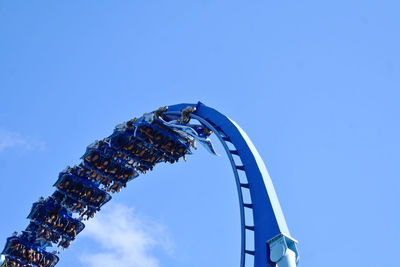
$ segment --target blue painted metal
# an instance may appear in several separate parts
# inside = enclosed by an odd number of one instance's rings
[[[298,261],[299,261],[299,257],[297,249],[297,241],[290,237],[284,234],[281,234],[268,241],[268,243],[270,250],[270,258],[273,262],[277,263],[279,267],[295,267]]]
[[[299,257],[296,245],[297,241],[291,238],[271,180],[260,156],[245,132],[232,120],[215,110],[199,102],[198,104],[181,104],[170,106],[165,115],[173,120],[181,117],[181,111],[189,106],[196,107],[196,111],[190,115],[192,119],[197,120],[214,132],[222,144],[230,161],[236,182],[240,207],[241,231],[242,238],[241,243],[241,254],[240,267],[250,267],[246,260],[248,256],[254,258],[254,267],[273,267],[278,263],[279,267],[295,267]],[[92,182],[62,171],[58,182],[64,179],[64,175],[77,179],[84,185],[92,187]],[[251,199],[244,203],[244,190],[249,190]],[[254,239],[247,239],[249,230],[254,233]],[[8,239],[4,253],[8,249],[11,239],[20,237],[13,237]],[[54,255],[52,264],[55,265],[58,261],[58,257]],[[112,198],[105,191],[106,197],[104,203]],[[0,266],[4,260],[4,255],[1,255]],[[95,190],[100,190],[93,184]],[[80,166],[87,166],[83,162]],[[55,194],[62,191],[58,189]],[[240,163],[235,159],[240,158]],[[250,245],[250,240],[255,243]],[[36,249],[42,251],[41,247]]]
[[[50,265],[49,263],[48,267],[52,267],[56,265],[59,261],[59,260],[58,256],[48,252],[44,249],[27,241],[22,238],[13,236],[8,238],[7,239],[5,247],[1,254],[1,255],[5,255],[7,257],[14,257],[12,252],[11,247],[13,244],[18,243],[22,244],[29,250],[31,249],[44,255],[46,259],[50,260]]]
[[[196,107],[196,111],[190,116],[205,125],[213,131],[221,142],[230,160],[236,181],[238,191],[242,229],[242,244],[241,267],[245,266],[247,255],[254,256],[254,267],[262,267],[273,266],[276,264],[271,261],[269,253],[270,249],[267,242],[281,235],[291,237],[270,177],[263,161],[253,144],[245,132],[232,120],[214,109],[207,106],[200,102],[197,104],[181,104],[169,106],[166,114],[179,116],[181,111],[188,106]],[[254,231],[254,250],[250,250],[246,248],[246,231]],[[252,210],[253,221],[254,225],[247,225],[244,210],[248,208]],[[243,188],[249,189],[251,197],[251,203],[243,203]],[[242,165],[238,166],[236,164],[233,155],[240,157]],[[244,172],[247,182],[240,179],[239,172]],[[234,149],[229,149],[228,142],[234,146]],[[295,249],[296,258],[298,259],[297,247]]]

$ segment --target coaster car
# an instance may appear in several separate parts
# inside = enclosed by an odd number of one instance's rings
[[[132,135],[135,133],[121,132],[116,130],[109,138],[111,144],[119,150],[120,154],[116,156],[127,156],[131,158],[140,163],[140,165],[135,168],[144,173],[145,171],[152,170],[155,165],[160,162],[169,162],[173,163],[177,160],[163,150],[158,148],[152,144]]]
[[[72,212],[82,212],[87,209],[96,210],[100,210],[101,206],[102,206],[110,200],[111,200],[111,196],[96,186],[91,182],[85,179],[69,174],[65,174],[60,177],[54,185],[57,189],[53,196],[58,204],[59,203],[68,209]]]
[[[132,155],[137,158],[143,163],[144,162],[154,165],[159,162],[168,162],[173,163],[177,161],[186,154],[191,154],[191,152],[187,142],[183,138],[179,140],[178,136],[167,128],[161,125],[157,126],[146,121],[143,118],[136,122],[135,125],[124,130],[117,128],[109,138],[111,139],[111,144],[117,148],[122,150],[129,155]]]
[[[167,128],[172,131],[181,138],[187,140],[190,146],[194,147],[196,150],[195,141],[197,141],[200,143],[212,154],[219,156],[215,149],[211,140],[209,137],[212,133],[212,131],[202,124],[200,125],[188,124],[189,121],[184,125],[180,123],[180,118],[168,115],[167,116],[161,117],[154,121],[154,124],[161,125]]]
[[[150,148],[154,148],[163,153],[164,161],[173,163],[177,161],[186,154],[191,154],[190,147],[194,142],[193,138],[189,136],[183,136],[179,135],[161,120],[161,114],[166,111],[169,107],[163,107],[151,113],[146,113],[139,119],[135,119],[119,125],[116,128],[114,134],[110,137],[114,137],[117,133],[115,144],[119,147],[133,142],[132,135],[135,139],[139,139],[144,145],[149,144]],[[127,135],[120,134],[122,133],[127,133]]]
[[[4,249],[2,253],[6,258],[4,262],[3,261],[3,266],[20,266],[52,267],[58,263],[59,259],[56,255],[47,252],[43,249],[35,245],[30,243],[23,238],[17,236],[13,236],[8,238]]]
[[[101,145],[101,148],[90,146],[87,148],[86,152],[82,157],[84,163],[92,169],[97,170],[105,174],[117,177],[121,174],[128,174],[128,181],[138,176],[136,169],[139,164],[138,162],[124,155],[122,152],[114,150],[111,146],[105,145]],[[105,142],[99,141],[103,144]]]
[[[54,200],[47,200],[45,203],[39,202],[34,203],[30,213],[28,217],[34,225],[31,225],[31,228],[27,229],[27,231],[35,232],[39,231],[37,236],[42,236],[46,237],[46,232],[47,230],[51,231],[54,238],[58,236],[58,240],[61,236],[70,240],[74,240],[75,238],[85,227],[83,223],[76,219],[72,218],[70,213],[64,208],[54,202]],[[51,241],[55,239],[49,237],[45,239],[56,244],[58,242]],[[38,227],[34,227],[35,224]]]
[[[109,137],[107,139],[111,146],[115,148],[120,154],[116,157],[127,157],[140,164],[135,166],[135,168],[143,172],[143,170],[152,170],[153,166],[160,162],[167,161],[163,153],[154,147],[150,145],[146,145],[141,139],[135,137],[134,132],[129,132],[125,131],[115,130],[113,134]]]
[[[82,179],[87,180],[93,183],[98,187],[100,187],[104,190],[109,191],[113,188],[121,189],[122,187],[126,187],[127,182],[138,176],[136,171],[133,176],[131,170],[123,170],[126,172],[119,171],[113,175],[105,173],[101,170],[96,169],[88,165],[83,163],[78,166],[74,166],[73,168],[69,167],[59,174],[59,178],[65,175],[70,175],[75,176]]]
[[[56,244],[58,243],[61,237],[61,235],[57,230],[53,229],[46,225],[42,225],[37,223],[38,222],[31,222],[28,226],[25,231],[29,233],[31,236],[29,239],[33,241],[31,243],[36,245],[42,248],[51,247],[53,243]]]
[[[153,123],[149,124],[148,122],[144,121],[137,122],[135,131],[134,136],[153,145],[158,149],[164,152],[165,154],[173,156],[176,160],[186,154],[191,154],[190,146],[190,142],[185,138],[183,138],[162,124],[157,122],[161,120],[157,119]]]

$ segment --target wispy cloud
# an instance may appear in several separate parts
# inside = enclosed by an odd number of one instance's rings
[[[43,150],[45,145],[44,142],[28,136],[24,136],[17,132],[15,132],[3,129],[0,129],[0,152],[4,151],[5,149],[14,148],[19,148],[25,150],[33,150],[37,149],[39,150]]]
[[[160,248],[169,253],[173,250],[173,245],[166,232],[166,228],[161,225],[142,218],[134,213],[133,209],[120,204],[113,203],[104,208],[97,218],[87,223],[86,228],[82,235],[95,241],[98,245],[98,247],[101,252],[92,254],[85,253],[80,259],[86,266],[105,267],[113,266],[124,267],[156,267],[160,266],[159,262],[154,253],[154,248]]]

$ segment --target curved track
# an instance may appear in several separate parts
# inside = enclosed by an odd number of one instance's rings
[[[244,131],[233,121],[219,112],[199,102],[198,104],[181,104],[168,106],[168,110],[162,113],[163,116],[166,121],[178,121],[182,114],[182,110],[191,107],[196,111],[188,114],[192,120],[196,120],[209,129],[212,130],[222,144],[230,161],[236,182],[240,209],[241,229],[241,254],[240,267],[258,267],[275,266],[276,262],[281,266],[296,266],[294,265],[283,263],[282,257],[285,257],[286,251],[290,251],[295,257],[291,260],[297,262],[299,258],[296,245],[297,241],[291,238],[271,180],[269,176],[266,168],[260,156],[252,143]],[[58,262],[58,257],[57,260],[53,266]]]

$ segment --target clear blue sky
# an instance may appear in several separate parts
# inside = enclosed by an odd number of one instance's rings
[[[21,230],[29,224],[25,218],[37,197],[53,192],[51,186],[64,166],[77,163],[87,144],[110,134],[117,123],[164,105],[201,101],[231,117],[247,132],[267,165],[292,235],[300,241],[301,266],[310,267],[356,266],[369,267],[394,266],[392,260],[398,248],[400,218],[398,204],[400,200],[399,162],[400,38],[400,1],[222,1],[36,1],[0,0],[0,199],[2,206],[0,225],[0,247],[14,230]],[[61,258],[60,266],[101,266],[102,262],[118,261],[121,267],[238,266],[240,245],[239,214],[234,180],[226,157],[214,158],[200,148],[186,163],[161,166],[130,184],[125,191],[115,196],[111,204]],[[135,260],[135,265],[126,263]]]

